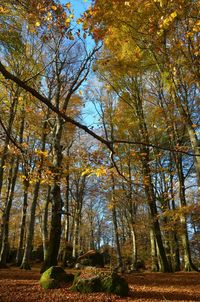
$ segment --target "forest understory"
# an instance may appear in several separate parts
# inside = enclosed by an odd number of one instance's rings
[[[101,293],[87,294],[81,294],[69,291],[70,284],[64,287],[59,289],[45,290],[41,288],[38,281],[40,277],[39,268],[35,267],[30,271],[23,271],[18,268],[0,269],[0,301],[4,302],[49,301],[70,301],[82,302],[84,301],[91,302],[95,301],[104,302],[109,302],[116,301],[120,302],[131,301],[156,301],[154,302],[163,301],[200,301],[200,286],[199,273],[192,272],[164,273],[138,273],[126,274],[125,277],[129,284],[130,290],[129,296],[125,298],[118,297],[118,296]]]

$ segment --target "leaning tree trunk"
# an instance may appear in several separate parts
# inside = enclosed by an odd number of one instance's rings
[[[194,156],[194,164],[196,172],[197,177],[198,189],[198,194],[200,197],[200,140],[199,140],[194,128],[193,125],[189,111],[190,110],[186,111],[182,105],[179,98],[178,91],[176,94],[176,87],[174,87],[174,100],[176,105],[179,110],[180,114],[182,117],[183,122],[186,126],[187,131],[190,142]]]

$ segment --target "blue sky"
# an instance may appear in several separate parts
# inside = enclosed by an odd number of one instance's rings
[[[85,100],[85,105],[82,111],[82,122],[88,126],[92,126],[96,127],[97,119],[98,119],[96,113],[94,106],[90,101]],[[80,17],[83,12],[91,5],[91,0],[61,0],[61,4],[65,4],[69,2],[71,3],[71,8],[75,10],[74,11],[75,20]],[[91,37],[87,37],[86,40],[87,46],[88,48],[92,47],[93,43]],[[83,98],[84,96],[84,88],[85,84],[87,87],[88,82],[85,82],[81,88],[81,89],[83,92]],[[95,83],[95,82],[94,78],[93,81],[94,79],[93,86],[96,84],[98,87],[98,83]],[[80,27],[77,25],[76,25],[76,26]]]
[[[65,4],[69,2],[71,3],[72,7],[74,10],[75,18],[81,17],[79,16],[90,6],[91,2],[91,0],[70,0],[72,1],[68,0],[61,0],[62,3]]]
[[[72,0],[71,2],[72,6],[74,9],[75,17],[79,17],[81,13],[85,11],[90,5],[91,1],[90,0],[84,1],[86,0]]]

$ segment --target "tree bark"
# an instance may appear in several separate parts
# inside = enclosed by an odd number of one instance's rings
[[[18,246],[16,258],[16,265],[19,266],[21,265],[23,257],[24,247],[24,241],[26,225],[27,214],[28,200],[28,193],[29,183],[30,182],[26,181],[24,183],[24,193],[23,200],[22,213],[20,227],[19,245]]]
[[[34,236],[35,216],[38,198],[40,187],[41,178],[43,165],[44,160],[43,155],[40,160],[40,161],[37,173],[38,180],[36,181],[33,196],[33,198],[30,211],[30,219],[28,227],[28,231],[26,241],[25,249],[22,261],[21,267],[19,268],[28,270],[31,269],[30,264],[30,259],[32,248],[33,240]],[[45,146],[47,133],[46,132],[47,122],[45,121],[43,125],[43,129],[42,138],[41,140],[42,144],[41,151],[44,152],[45,150]],[[47,115],[48,117],[48,112]]]
[[[198,270],[192,262],[190,249],[189,242],[187,226],[187,219],[185,213],[181,213],[180,215],[181,231],[181,235],[180,235],[183,248],[183,255],[184,269],[185,271]],[[178,154],[177,159],[177,168],[179,184],[179,195],[181,206],[184,209],[187,205],[185,193],[185,189],[184,178],[182,163],[182,156]]]
[[[17,159],[15,165],[13,173],[13,178],[12,176],[10,191],[9,189],[6,205],[6,207],[4,211],[3,218],[3,230],[2,245],[0,257],[0,267],[6,267],[6,262],[8,253],[9,245],[9,228],[10,216],[10,212],[12,205],[14,194],[15,187],[17,178],[19,162],[19,159]]]
[[[57,117],[56,122],[54,128],[54,136],[52,146],[53,160],[53,164],[52,171],[54,175],[54,182],[51,189],[51,195],[52,211],[50,231],[48,247],[46,254],[46,258],[45,258],[41,268],[41,273],[50,267],[57,265],[57,259],[60,245],[61,231],[61,220],[63,201],[62,203],[60,184],[60,172],[62,168],[62,150],[61,141],[63,126],[63,122],[61,118]]]
[[[40,185],[40,182],[37,182],[35,186],[33,200],[31,205],[30,214],[30,219],[28,227],[28,231],[25,248],[24,254],[20,268],[23,269],[29,270],[31,269],[30,264],[30,258],[32,249],[32,245],[34,233],[35,218],[35,214],[37,203]]]
[[[48,187],[48,191],[47,196],[45,203],[44,211],[43,215],[42,224],[42,233],[43,247],[44,257],[44,261],[45,261],[47,257],[48,243],[49,240],[48,235],[48,208],[50,201],[50,187]]]

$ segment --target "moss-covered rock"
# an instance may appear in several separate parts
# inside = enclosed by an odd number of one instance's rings
[[[112,274],[106,276],[102,276],[101,281],[102,291],[105,292],[115,294],[121,296],[127,296],[129,291],[129,289],[127,281],[116,273],[112,273]]]
[[[46,279],[48,280],[44,280],[41,282],[40,280],[40,285],[45,289],[52,289],[59,288],[60,286],[59,281],[58,281],[54,279]]]
[[[71,289],[74,291],[77,291],[82,293],[103,292],[114,294],[121,296],[127,296],[129,291],[129,289],[128,284],[124,278],[115,273],[107,273],[102,274],[99,272],[95,274],[95,273],[91,271],[90,273],[86,272],[83,272],[76,275],[74,279],[73,285]]]
[[[76,278],[73,284],[72,289],[73,291],[77,291],[81,293],[90,293],[97,292],[101,291],[101,281],[99,276],[94,276],[86,278],[84,277],[78,276],[80,277]]]
[[[67,274],[62,267],[58,266],[53,266],[51,267],[43,273],[40,279],[40,282],[39,282],[42,287],[46,289],[55,288],[59,288],[63,282],[64,283],[72,282],[74,278],[74,275],[72,274]]]

